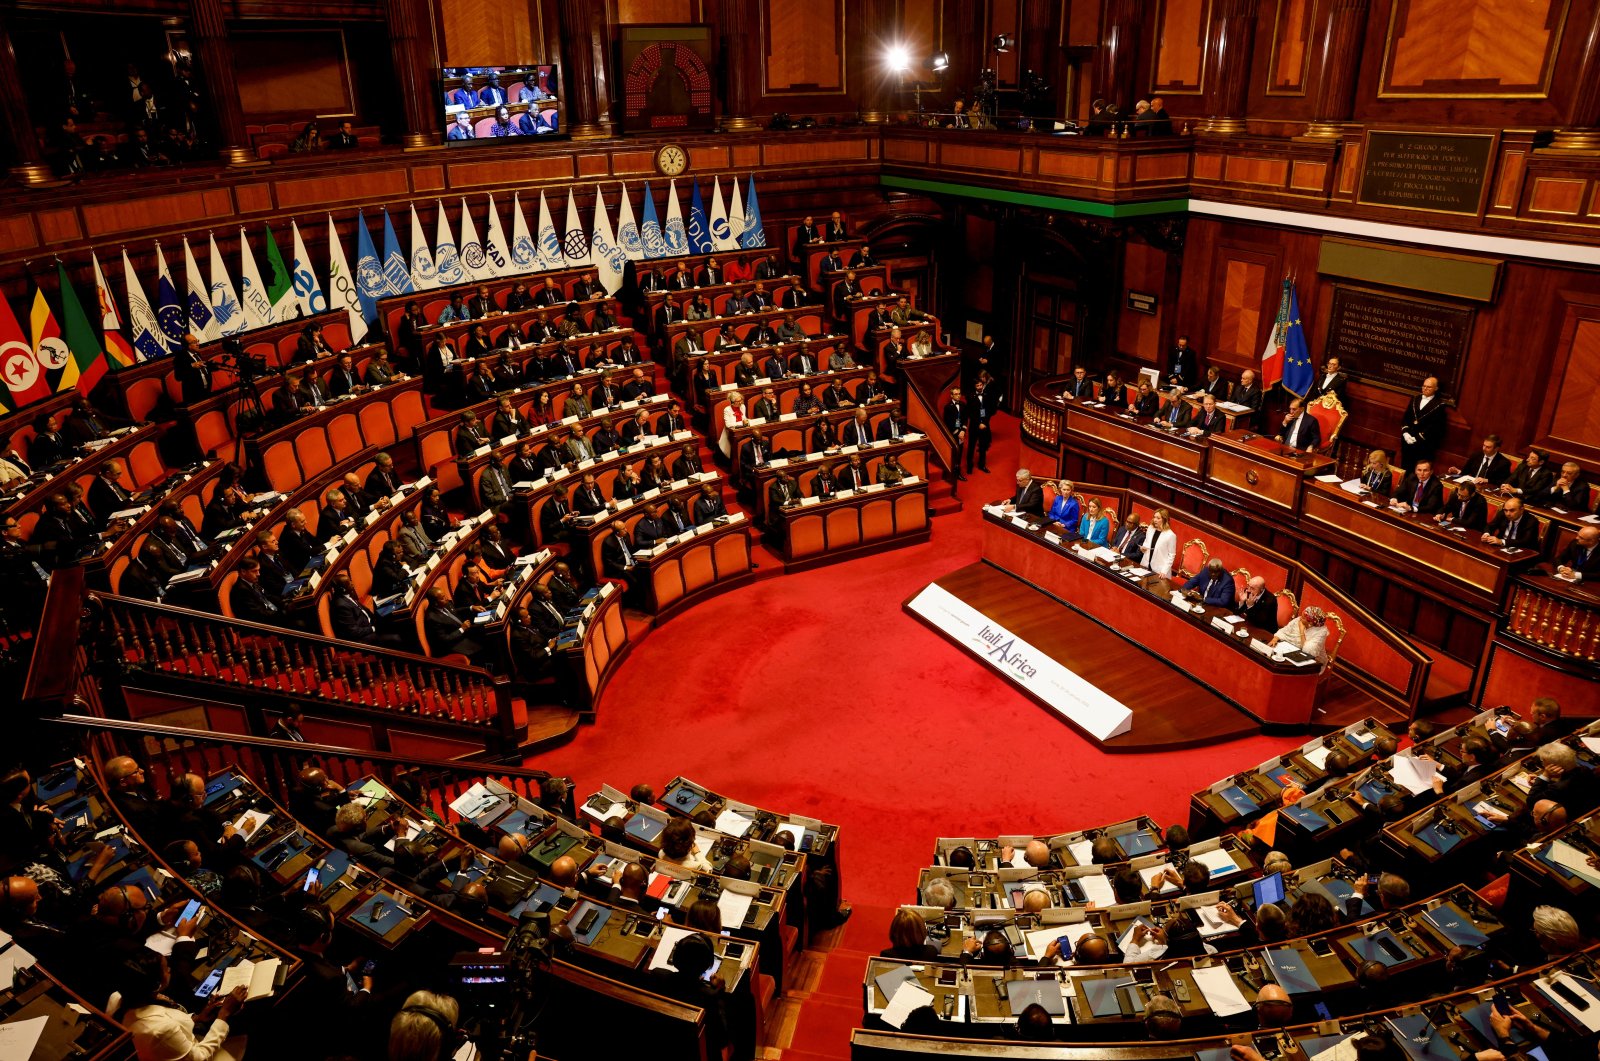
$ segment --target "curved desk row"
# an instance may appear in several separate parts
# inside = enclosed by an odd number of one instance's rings
[[[926,541],[930,535],[926,479],[909,478],[898,485],[875,484],[850,494],[840,494],[828,499],[810,499],[779,510],[786,570],[800,570],[817,563],[830,562],[877,549]]]

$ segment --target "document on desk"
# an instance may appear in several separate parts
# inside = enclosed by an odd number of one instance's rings
[[[715,824],[715,829],[719,832],[736,837],[743,837],[753,823],[753,819],[733,809],[729,808],[723,810],[718,817]]]
[[[9,990],[13,986],[15,973],[32,967],[36,962],[36,958],[22,946],[15,944],[0,954],[0,990]]]
[[[1098,906],[1107,906],[1114,905],[1116,901],[1112,887],[1108,879],[1102,875],[1092,874],[1076,879],[1084,892],[1087,901]]]
[[[1139,874],[1147,889],[1151,887],[1156,877],[1168,869],[1176,870],[1171,864],[1165,863],[1138,870]],[[1177,886],[1168,881],[1164,883],[1157,891],[1158,894],[1164,894],[1168,892],[1177,890]]]
[[[1586,880],[1600,888],[1600,872],[1588,864],[1586,854],[1562,840],[1552,841],[1548,854],[1548,858],[1564,869]]]
[[[670,964],[670,957],[679,940],[687,936],[695,934],[692,930],[678,928],[670,925],[662,925],[662,932],[646,970],[675,968]]]
[[[1214,1014],[1220,1019],[1251,1010],[1251,1005],[1245,999],[1226,967],[1220,965],[1207,968],[1194,968],[1190,976]]]
[[[1355,1061],[1358,1055],[1354,1043],[1356,1036],[1353,1034],[1311,1056],[1310,1061]]]
[[[1315,477],[1315,481],[1332,484],[1341,484],[1344,482],[1338,474],[1323,474]]]
[[[755,897],[725,889],[719,895],[717,904],[720,911],[722,928],[730,930],[739,929],[743,924]]]
[[[281,963],[281,959],[273,958],[260,961],[239,960],[228,967],[217,990],[220,996],[224,997],[240,986],[247,987],[247,1001],[272,996],[275,992],[275,979]]]
[[[882,1019],[896,1029],[902,1028],[910,1014],[920,1008],[933,1006],[936,997],[915,982],[907,981],[898,988],[881,1015]]]
[[[23,1020],[0,1024],[0,1058],[11,1059],[24,1059],[31,1058],[50,1020],[48,1015]]]
[[[1215,876],[1237,871],[1239,867],[1231,854],[1225,850],[1219,849],[1212,851],[1204,852],[1191,857],[1192,860],[1207,868],[1211,876]]]
[[[1066,924],[1049,925],[1024,932],[1024,937],[1029,954],[1036,958],[1041,957],[1052,943],[1065,936],[1075,947],[1080,938],[1094,933],[1094,925],[1088,922],[1079,922]]]
[[[1092,865],[1093,849],[1093,841],[1088,839],[1068,843],[1068,850],[1075,861],[1081,865]]]
[[[1588,737],[1582,737],[1580,740],[1584,747],[1592,753],[1600,754],[1600,738]]]
[[[1324,770],[1328,758],[1331,753],[1331,749],[1325,746],[1320,746],[1305,753],[1304,758],[1314,767],[1318,770]]]
[[[1202,936],[1207,938],[1239,930],[1239,926],[1223,921],[1217,914],[1215,904],[1196,908],[1194,912],[1200,922],[1200,932]]]
[[[1414,756],[1400,754],[1393,757],[1390,773],[1395,782],[1408,790],[1411,794],[1418,794],[1432,790],[1432,780],[1439,772],[1439,767],[1436,761],[1428,759],[1421,759]]]
[[[1561,985],[1575,994],[1587,1005],[1580,1009],[1554,990],[1551,980],[1539,979],[1536,983],[1542,993],[1570,1017],[1580,1023],[1590,1032],[1600,1031],[1600,1000],[1592,984],[1564,972],[1555,974],[1553,983]]]

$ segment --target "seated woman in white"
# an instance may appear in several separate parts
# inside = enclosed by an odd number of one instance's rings
[[[727,405],[723,413],[724,430],[719,437],[718,444],[725,457],[732,457],[732,434],[735,429],[744,425],[748,419],[744,398],[740,392],[736,390],[729,393]]]
[[[1314,658],[1325,668],[1329,663],[1327,644],[1328,631],[1326,625],[1326,614],[1320,607],[1306,606],[1299,615],[1277,631],[1268,646],[1287,644]]]
[[[237,1061],[245,1055],[243,1037],[230,1038],[229,1022],[244,1004],[246,989],[242,985],[226,996],[214,991],[198,1016],[200,1020],[210,1022],[203,1037],[196,1038],[196,1016],[189,1013],[167,995],[168,969],[165,957],[154,951],[147,951],[128,963],[120,995],[120,1022],[130,1031],[137,1058],[141,1061]]]

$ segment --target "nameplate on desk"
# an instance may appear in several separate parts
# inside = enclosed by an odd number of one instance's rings
[[[485,444],[474,450],[472,456],[475,457],[480,457],[489,453],[491,449],[490,444]]]
[[[571,416],[568,416],[559,421],[563,425],[568,425],[576,423],[582,418],[576,414]]]
[[[1102,741],[1129,730],[1133,713],[1124,705],[938,585],[928,585],[907,606],[970,653]]]
[[[645,554],[649,556],[656,556],[662,554],[668,546],[666,543],[661,543],[656,545]]]
[[[651,499],[659,495],[661,491],[659,487],[653,487],[640,494],[640,500],[646,500]]]
[[[1233,634],[1232,625],[1223,616],[1214,616],[1211,620],[1211,625],[1226,634]]]
[[[693,436],[691,432],[686,430],[675,432],[671,436],[672,441],[684,441],[692,438]]]
[[[380,510],[372,510],[364,517],[363,526],[370,526],[378,520],[383,514]]]
[[[1250,639],[1249,646],[1252,650],[1264,656],[1270,657],[1272,654],[1272,649],[1267,643],[1255,638]]]
[[[441,560],[441,555],[437,553],[433,553],[428,559],[426,563],[426,569],[430,571],[437,568]]]
[[[348,544],[354,541],[358,534],[356,529],[352,528],[343,535],[342,539],[345,544]]]
[[[516,440],[516,435],[510,434],[502,437],[499,441],[498,445],[503,446],[507,446],[513,444]]]
[[[815,496],[804,496],[799,499],[799,505],[802,507],[808,507],[819,503],[821,499]]]
[[[779,468],[786,467],[789,463],[789,458],[773,458],[767,462],[767,467],[772,468]]]
[[[729,392],[735,390],[739,385],[736,383],[727,383],[729,384],[724,384],[717,388],[720,392]]]
[[[529,431],[530,436],[547,433],[551,425],[547,423],[541,423],[531,427]]]
[[[614,501],[615,512],[620,513],[632,507],[635,502],[631,499],[625,498]]]
[[[759,426],[767,423],[767,419],[763,417],[749,417],[746,422],[748,426]]]
[[[753,385],[760,386],[768,385],[772,383],[772,379],[764,376],[756,379]]]
[[[1359,504],[1373,509],[1377,509],[1382,507],[1379,503],[1369,499],[1367,500],[1362,500]]]
[[[1010,522],[1017,527],[1025,529],[1031,529],[1031,525],[1027,520],[1020,516],[1014,514],[1010,516]]]
[[[739,512],[731,513],[727,518],[729,524],[743,522],[746,518],[746,514],[741,511]]]
[[[637,400],[631,400],[629,401],[625,401],[620,404],[619,408],[623,410],[630,410],[636,408],[641,403]]]
[[[567,477],[571,474],[571,470],[564,466],[553,470],[550,474],[551,480],[560,480]]]
[[[578,462],[577,467],[580,471],[586,469],[595,465],[596,461],[594,458],[587,458]]]
[[[860,492],[866,493],[882,491],[885,487],[885,484],[881,483],[876,483],[863,486]]]
[[[857,445],[842,446],[838,451],[841,456],[858,452],[860,447]]]

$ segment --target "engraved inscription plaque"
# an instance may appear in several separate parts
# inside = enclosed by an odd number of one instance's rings
[[[1492,135],[1370,131],[1367,135],[1358,198],[1361,204],[1439,212],[1477,214],[1482,199],[1494,141]]]
[[[1334,287],[1326,348],[1328,356],[1338,356],[1345,371],[1364,382],[1407,392],[1415,392],[1426,377],[1436,376],[1445,394],[1454,396],[1470,335],[1474,311],[1466,307],[1347,286]]]

